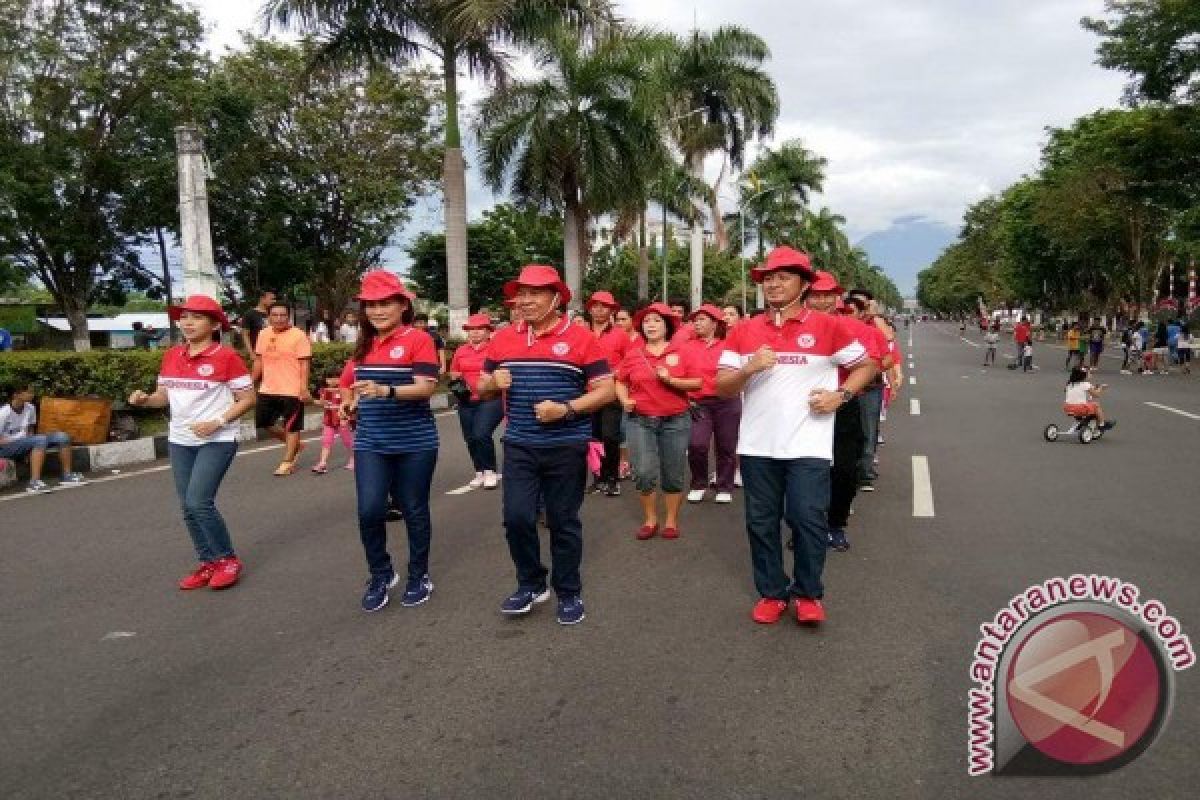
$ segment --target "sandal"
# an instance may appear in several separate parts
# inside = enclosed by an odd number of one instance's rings
[[[272,474],[275,476],[289,476],[293,474],[295,470],[295,461],[283,461]]]
[[[328,472],[327,466],[323,464],[318,464],[311,468],[311,473],[322,475]]]

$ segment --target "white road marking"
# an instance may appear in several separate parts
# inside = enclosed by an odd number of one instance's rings
[[[474,491],[474,488],[468,484],[445,492],[446,495],[462,495]]]
[[[128,631],[114,631],[106,634],[102,637],[102,641],[136,637],[136,632]]]
[[[963,342],[973,347],[978,348],[982,345],[979,344],[969,340],[964,337],[959,337]]]
[[[912,385],[916,385],[916,380],[915,376],[910,376],[909,379],[909,384]]]
[[[910,398],[910,414],[915,416],[921,414],[920,402],[918,398]]]
[[[913,517],[930,518],[935,517],[934,510],[932,488],[927,457],[922,455],[912,455],[913,483]]]
[[[1153,402],[1145,401],[1146,405],[1173,413],[1195,420],[1200,420],[1200,415],[1178,409],[1168,406]]]

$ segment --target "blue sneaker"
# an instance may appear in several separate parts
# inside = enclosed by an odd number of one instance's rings
[[[829,528],[829,546],[834,550],[840,552],[848,551],[850,545],[846,536],[844,529],[840,528]]]
[[[583,620],[585,616],[585,611],[583,601],[579,595],[565,595],[559,597],[558,601],[557,616],[558,623],[564,625],[572,625],[577,624]]]
[[[546,601],[549,597],[550,593],[548,589],[533,590],[517,588],[519,589],[503,601],[501,607],[501,612],[508,615],[522,615],[530,612],[534,604],[539,604]]]
[[[406,607],[413,607],[425,603],[430,597],[434,587],[427,573],[418,579],[408,579],[401,603]]]
[[[360,605],[365,612],[375,612],[386,606],[388,602],[388,590],[397,585],[399,577],[394,572],[389,575],[372,575],[368,582]]]

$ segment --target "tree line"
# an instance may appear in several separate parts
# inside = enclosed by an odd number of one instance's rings
[[[1049,130],[1037,170],[998,194],[979,201],[966,211],[959,238],[918,278],[918,300],[924,307],[945,312],[973,312],[981,301],[987,308],[1025,306],[1053,310],[1105,312],[1135,317],[1152,310],[1171,315],[1186,313],[1187,273],[1200,249],[1200,62],[1194,43],[1200,35],[1200,5],[1159,0],[1134,3],[1108,0],[1104,18],[1084,18],[1083,26],[1099,35],[1098,63],[1130,75],[1123,108],[1100,110],[1077,119],[1067,127]]]

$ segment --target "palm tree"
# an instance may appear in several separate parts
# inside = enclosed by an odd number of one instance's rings
[[[509,190],[519,201],[560,210],[564,215],[564,261],[567,284],[579,305],[584,265],[583,239],[588,217],[594,212],[621,208],[638,191],[639,159],[651,164],[660,163],[662,145],[654,119],[636,98],[639,84],[648,79],[646,63],[625,37],[611,36],[589,43],[568,29],[561,29],[549,35],[535,53],[544,71],[540,77],[501,87],[479,105],[479,132],[484,179],[495,191]]]
[[[556,25],[568,25],[587,33],[602,31],[615,21],[610,0],[266,0],[262,15],[267,22],[318,36],[323,41],[318,56],[321,61],[360,64],[376,62],[407,63],[421,56],[431,57],[441,68],[445,99],[445,147],[442,178],[445,215],[448,299],[451,332],[457,336],[468,313],[465,170],[458,111],[459,67],[465,67],[468,75],[502,86],[509,80],[511,57],[505,46],[528,47]]]
[[[779,112],[779,100],[774,82],[761,66],[769,56],[769,49],[760,37],[739,26],[724,26],[710,33],[695,31],[666,54],[660,66],[660,81],[669,93],[668,107],[673,136],[683,154],[685,166],[696,179],[702,181],[705,156],[715,152],[724,152],[734,168],[741,169],[747,138],[770,135]],[[703,197],[696,201],[698,214],[691,231],[691,303],[697,306],[702,298],[703,272]]]
[[[777,148],[765,148],[746,171],[746,179],[739,188],[739,206],[753,225],[753,235],[757,242],[760,261],[767,242],[775,243],[788,242],[812,251],[805,225],[809,195],[822,190],[827,161],[806,148],[799,139],[787,141]],[[740,239],[742,220],[731,218],[736,240]],[[747,221],[747,239],[752,226]]]

